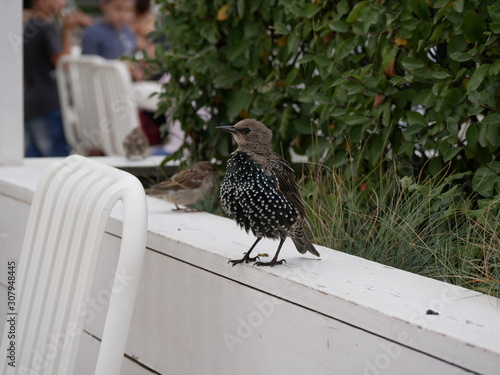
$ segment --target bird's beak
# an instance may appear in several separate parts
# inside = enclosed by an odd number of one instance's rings
[[[240,131],[233,126],[234,125],[231,125],[227,126],[217,126],[216,129],[217,129],[234,134],[240,133],[238,132]]]

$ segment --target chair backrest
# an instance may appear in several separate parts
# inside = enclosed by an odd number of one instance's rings
[[[5,354],[11,344],[6,334],[8,330],[6,325],[1,347],[0,374],[73,374],[86,313],[86,306],[92,285],[107,220],[112,208],[119,199],[123,202],[123,232],[116,273],[125,273],[129,281],[125,287],[115,278],[107,314],[95,373],[102,375],[119,374],[125,348],[144,256],[147,231],[147,205],[143,187],[135,177],[127,173],[73,154],[60,163],[53,163],[44,173],[36,188],[29,217],[18,267],[16,291],[17,299],[15,307],[16,331],[15,347],[16,359],[15,368],[8,365],[9,360]]]
[[[59,60],[56,71],[65,133],[68,141],[76,153],[85,154],[93,148],[101,149],[108,156],[121,156],[125,155],[122,143],[124,138],[133,129],[140,126],[137,104],[133,97],[131,75],[125,63],[121,61],[104,59],[98,56],[89,55],[77,56],[65,56]]]
[[[103,149],[103,138],[100,128],[100,115],[97,109],[97,104],[95,92],[94,75],[94,67],[96,63],[105,59],[98,56],[89,55],[79,56],[64,55],[58,62],[56,70],[61,109],[65,133],[68,142],[76,153],[84,155],[94,149]]]
[[[135,128],[140,127],[140,123],[138,109],[136,101],[134,100],[131,76],[128,68],[124,62],[117,60],[102,60],[94,63],[94,77],[95,93],[98,111],[100,118],[100,128],[103,135],[103,149],[107,155],[126,155],[123,146],[123,141],[128,134]]]

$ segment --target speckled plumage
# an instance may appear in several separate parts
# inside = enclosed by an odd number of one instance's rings
[[[293,170],[281,156],[272,152],[271,145],[272,133],[265,125],[258,121],[250,119],[245,119],[233,126],[217,128],[232,133],[238,145],[237,150],[232,153],[228,161],[226,175],[221,186],[220,195],[223,207],[227,214],[235,219],[237,223],[247,231],[251,231],[258,238],[242,259],[229,261],[234,265],[240,263],[254,261],[258,257],[250,258],[250,253],[261,238],[280,239],[280,244],[272,262],[257,262],[256,265],[267,265],[272,266],[284,262],[276,260],[282,245],[287,237],[291,237],[300,253],[308,251],[317,256],[319,254],[307,237],[304,231],[305,213],[304,207],[296,184]]]
[[[183,210],[177,205],[187,205],[195,203],[208,196],[214,186],[217,173],[217,170],[213,164],[207,161],[203,161],[195,164],[191,167],[181,171],[173,176],[169,179],[153,186],[145,190],[148,195],[160,198],[175,204],[177,210]]]

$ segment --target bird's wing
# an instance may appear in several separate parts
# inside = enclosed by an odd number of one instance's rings
[[[296,184],[294,171],[291,167],[279,154],[273,153],[273,156],[268,160],[267,164],[270,174],[276,176],[276,182],[278,190],[285,196],[287,200],[297,208],[301,216],[305,218],[305,210],[298,188]]]
[[[192,169],[188,169],[180,172],[171,177],[170,179],[162,182],[151,187],[151,189],[166,190],[178,190],[182,189],[187,190],[195,189],[200,187],[202,183],[205,176],[201,173],[196,172],[191,170]]]

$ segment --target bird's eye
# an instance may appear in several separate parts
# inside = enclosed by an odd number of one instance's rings
[[[249,128],[245,128],[241,130],[244,134],[246,134],[250,133],[251,130]]]

